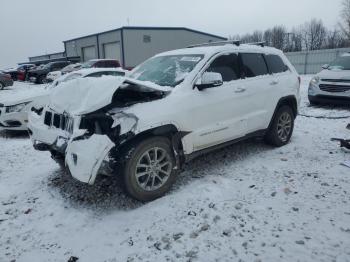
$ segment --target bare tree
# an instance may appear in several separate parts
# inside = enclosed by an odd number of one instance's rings
[[[343,0],[342,3],[341,17],[341,21],[339,24],[342,31],[348,40],[350,40],[350,0]]]
[[[313,19],[309,22],[305,23],[302,27],[302,35],[303,43],[307,51],[308,50],[317,50],[322,48],[325,42],[326,34],[326,29],[324,25],[323,24],[322,20]]]
[[[287,52],[292,52],[301,51],[302,49],[302,36],[301,29],[299,28],[293,28],[292,31],[286,34],[285,42],[285,46],[284,51]]]
[[[275,26],[271,29],[272,37],[271,42],[272,40],[272,46],[278,49],[284,50],[285,46],[285,39],[287,34],[286,29],[284,26],[280,25],[279,26]]]
[[[344,36],[339,30],[335,29],[334,30],[330,30],[327,32],[327,36],[326,36],[324,48],[330,49],[346,47],[348,44],[348,42]]]

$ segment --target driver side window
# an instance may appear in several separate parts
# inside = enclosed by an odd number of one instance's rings
[[[240,74],[239,59],[237,54],[226,54],[228,55],[223,55],[218,57],[214,60],[210,66],[206,71],[207,72],[211,72],[220,73],[222,76],[223,82],[228,82],[239,79],[241,78]]]

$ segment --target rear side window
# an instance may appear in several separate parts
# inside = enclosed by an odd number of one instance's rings
[[[116,61],[106,61],[106,65],[108,65],[105,67],[114,68],[120,67],[120,64]]]
[[[249,78],[269,74],[267,66],[264,58],[262,54],[254,53],[241,53],[243,68],[243,73],[244,77]]]
[[[84,77],[100,77],[107,74],[105,73],[107,72],[95,72],[97,73],[93,73],[86,76]]]
[[[240,79],[240,72],[238,55],[234,54],[229,54],[227,55],[223,55],[215,59],[207,70],[207,72],[211,72],[220,73],[222,76],[224,82],[228,82],[234,80]]]
[[[266,55],[266,61],[269,68],[270,72],[276,74],[274,73],[279,73],[288,71],[290,69],[285,64],[281,58],[277,55]]]

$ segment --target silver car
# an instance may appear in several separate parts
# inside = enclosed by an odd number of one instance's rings
[[[308,97],[311,105],[320,104],[337,104],[350,105],[350,53],[346,53],[339,57],[328,65],[323,65],[323,70],[314,77],[312,79],[309,86],[308,93]]]

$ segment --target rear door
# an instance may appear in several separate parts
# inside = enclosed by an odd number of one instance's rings
[[[290,95],[292,92],[289,90],[294,90],[295,84],[295,80],[291,80],[291,76],[292,72],[279,55],[273,54],[266,54],[265,57],[270,72],[273,78],[273,85],[271,91],[271,93],[272,91],[274,96],[271,96],[271,102],[274,98],[274,102],[275,106],[278,102],[278,99],[287,95]],[[275,107],[270,110],[274,111]]]
[[[271,96],[273,95],[274,79],[270,74],[263,54],[254,52],[248,53],[240,53],[242,68],[242,73],[244,80],[242,80],[242,88],[247,95],[246,100],[247,105],[249,105],[248,111],[248,116],[247,131],[250,133],[267,128],[270,120],[269,117],[269,107],[271,103]]]

